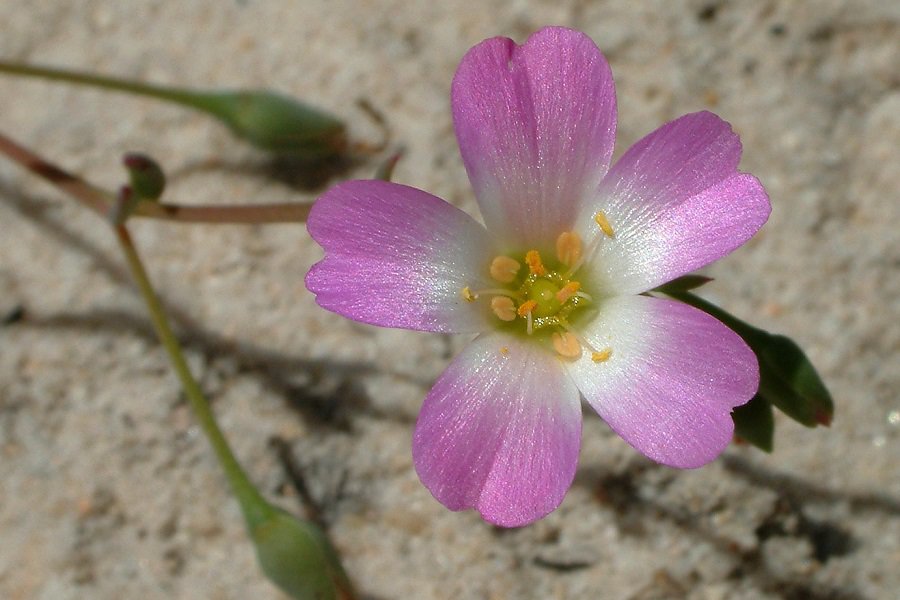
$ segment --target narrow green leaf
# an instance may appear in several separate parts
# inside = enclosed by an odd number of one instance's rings
[[[775,406],[793,419],[806,426],[829,425],[833,417],[834,409],[832,397],[814,367],[800,347],[788,337],[781,335],[774,335],[746,323],[720,308],[687,291],[668,291],[667,295],[704,311],[718,319],[744,339],[757,356],[760,370],[760,382],[759,395],[766,401]]]
[[[712,278],[695,274],[689,274],[678,278],[658,287],[653,290],[669,295],[680,292],[686,292],[700,287],[712,281]]]
[[[732,414],[735,427],[735,433],[736,437],[766,452],[771,452],[773,448],[774,424],[772,405],[758,394],[746,404],[735,409]]]
[[[768,377],[766,384],[773,387],[771,395],[771,401],[782,410],[803,424],[812,427],[819,425],[829,426],[832,420],[834,411],[834,404],[831,396],[817,372],[800,347],[792,340],[786,336],[770,334],[758,348],[754,348]]]

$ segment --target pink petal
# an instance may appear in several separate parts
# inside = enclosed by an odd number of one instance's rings
[[[586,267],[592,271],[598,288],[608,295],[628,295],[643,292],[721,258],[747,241],[767,220],[770,210],[769,200],[761,184],[750,175],[737,172],[741,151],[740,140],[727,123],[711,113],[701,112],[684,116],[661,127],[634,145],[613,167],[600,186],[597,202],[586,210],[579,219],[580,231],[589,238],[598,234],[592,222],[593,213],[602,209],[615,232],[615,239],[602,239],[596,254]]]
[[[488,229],[502,237],[501,243],[518,250],[551,245],[562,230],[570,228],[582,204],[593,192],[608,168],[614,142],[616,122],[615,90],[609,65],[593,41],[581,32],[553,26],[534,33],[522,47],[507,38],[490,38],[471,49],[461,61],[453,82],[452,97],[454,123],[461,153]]]
[[[488,278],[488,266],[495,253],[483,227],[465,213],[442,200],[418,189],[382,181],[348,181],[334,187],[316,201],[307,222],[309,233],[325,250],[325,258],[311,268],[305,282],[321,307],[358,321],[383,326],[442,332],[476,332],[487,328],[486,303],[466,303],[461,290],[468,285],[474,290],[495,286]]]
[[[739,336],[712,317],[694,308],[672,300],[640,296],[608,298],[600,304],[598,315],[580,332],[599,351],[610,347],[613,353],[606,362],[594,363],[586,352],[578,362],[569,363],[569,372],[586,399],[614,431],[639,451],[657,462],[680,468],[699,467],[716,458],[733,437],[732,408],[746,403],[756,392],[759,381],[758,364],[754,354]]]
[[[480,336],[463,350],[436,382],[425,401],[418,419],[413,444],[413,457],[420,479],[440,502],[452,510],[476,508],[485,520],[506,527],[525,525],[545,516],[560,504],[574,477],[580,445],[581,415],[579,393],[557,359],[538,343],[495,332]]]

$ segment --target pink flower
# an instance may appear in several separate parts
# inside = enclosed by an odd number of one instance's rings
[[[748,240],[765,222],[771,209],[764,189],[755,177],[737,171],[742,146],[727,122],[708,112],[689,114],[668,123],[638,142],[610,169],[616,125],[615,88],[608,63],[591,39],[578,31],[548,27],[532,35],[522,47],[505,38],[488,39],[471,49],[461,62],[452,85],[453,120],[461,152],[486,226],[444,201],[416,188],[380,181],[352,181],[339,184],[318,199],[307,222],[310,234],[325,250],[325,258],[311,269],[305,281],[322,307],[363,323],[433,332],[478,333],[435,383],[425,400],[415,430],[412,455],[421,481],[450,510],[476,508],[487,521],[504,526],[526,525],[556,509],[574,478],[580,445],[582,396],[622,438],[649,458],[674,467],[695,468],[714,460],[733,438],[731,410],[752,398],[759,382],[757,359],[741,338],[709,315],[676,301],[644,295],[648,290],[723,257]]]

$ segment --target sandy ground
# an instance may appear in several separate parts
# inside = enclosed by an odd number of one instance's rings
[[[710,296],[739,316],[797,339],[821,370],[837,401],[833,428],[810,430],[780,417],[773,455],[735,446],[709,467],[687,473],[656,466],[633,451],[593,415],[586,418],[579,476],[559,511],[531,527],[506,532],[486,525],[473,513],[449,513],[420,485],[411,466],[410,442],[415,415],[428,387],[465,339],[370,328],[318,309],[301,279],[320,254],[301,226],[227,227],[134,223],[135,236],[184,337],[192,361],[237,452],[267,495],[293,512],[302,510],[283,455],[292,455],[321,505],[350,574],[370,599],[678,598],[859,600],[893,599],[900,595],[900,229],[900,70],[900,3],[883,1],[751,2],[384,2],[366,1],[0,2],[0,56],[26,61],[88,69],[166,84],[274,87],[343,114],[358,139],[377,139],[378,131],[356,103],[361,97],[385,114],[395,140],[409,150],[395,178],[476,210],[452,133],[448,94],[453,70],[465,50],[485,37],[508,34],[519,41],[544,24],[574,25],[592,35],[611,61],[619,96],[619,150],[679,114],[707,108],[729,120],[743,137],[744,168],[764,181],[775,207],[769,224],[751,243],[711,269]],[[279,598],[258,571],[234,501],[166,363],[104,223],[7,161],[0,161],[0,315],[13,316],[0,330],[0,597],[10,599]],[[325,185],[302,173],[277,169],[202,116],[151,101],[0,77],[0,130],[99,184],[114,188],[124,179],[117,160],[124,151],[144,150],[158,157],[172,177],[168,199],[183,202],[310,201]],[[349,169],[339,177],[369,177],[374,161]]]

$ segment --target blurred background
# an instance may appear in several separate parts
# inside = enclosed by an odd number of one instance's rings
[[[472,513],[450,513],[434,500],[415,476],[409,448],[421,398],[465,339],[370,328],[318,309],[302,278],[321,253],[301,225],[223,226],[134,222],[134,235],[186,343],[189,358],[238,454],[265,494],[290,511],[303,513],[296,482],[301,476],[319,505],[351,576],[368,599],[755,599],[872,600],[896,598],[900,583],[900,126],[900,3],[878,1],[444,1],[254,0],[13,2],[0,0],[0,57],[179,86],[277,89],[344,117],[355,140],[378,141],[381,132],[365,105],[384,116],[393,144],[407,149],[393,176],[477,213],[450,123],[449,86],[464,51],[486,37],[506,35],[520,42],[544,24],[568,25],[588,32],[607,56],[617,83],[619,118],[617,156],[644,134],[685,113],[708,108],[732,123],[744,143],[742,169],[759,176],[772,198],[772,219],[750,243],[705,271],[716,279],[703,293],[741,318],[796,339],[816,364],[836,399],[832,429],[805,429],[779,414],[774,454],[734,445],[718,461],[698,471],[677,471],[649,463],[587,410],[577,482],[558,511],[519,531],[495,529]],[[126,598],[279,598],[256,565],[238,509],[171,373],[105,223],[6,160],[0,162],[0,597],[13,599]],[[381,156],[323,169],[271,159],[202,115],[161,102],[0,75],[0,130],[63,166],[111,190],[125,181],[120,154],[139,149],[157,158],[171,179],[165,199],[183,203],[309,202],[339,178],[371,177]]]

